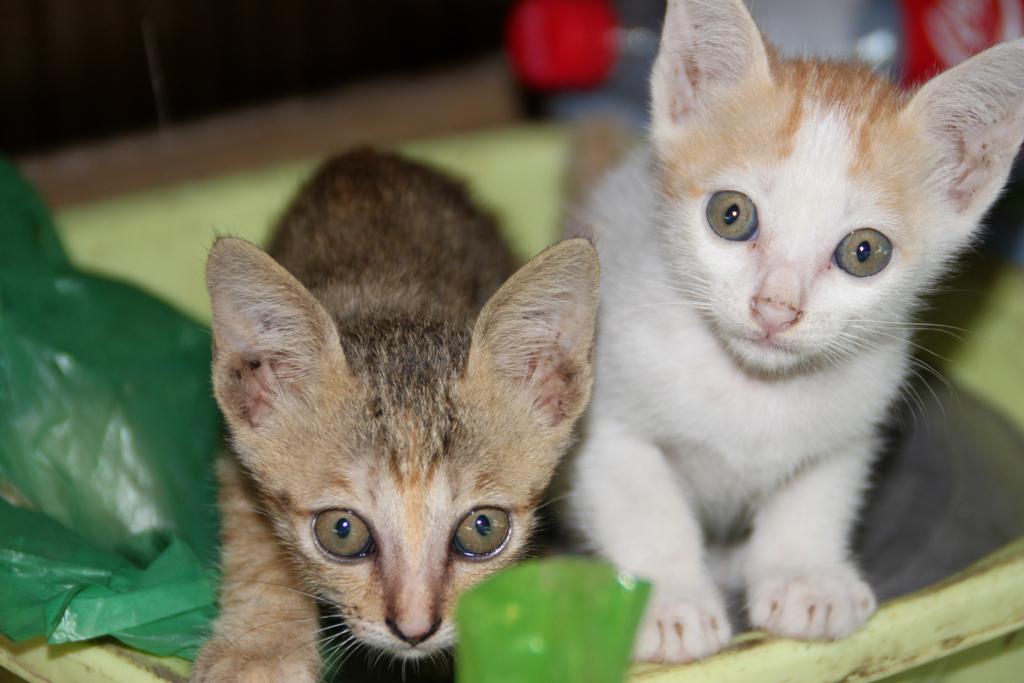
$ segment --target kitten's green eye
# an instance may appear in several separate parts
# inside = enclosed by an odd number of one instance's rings
[[[840,242],[835,251],[833,257],[837,266],[846,272],[856,277],[868,277],[876,274],[885,268],[891,260],[892,252],[892,245],[889,239],[879,231],[869,228],[863,228],[854,231],[849,234]]]
[[[493,556],[503,548],[509,536],[510,528],[510,518],[507,512],[497,508],[481,508],[472,512],[461,521],[452,540],[453,551],[468,558],[481,558]]]
[[[352,511],[335,509],[321,512],[316,517],[313,525],[315,538],[322,549],[330,555],[344,559],[355,559],[367,556],[374,550],[374,543],[370,530],[364,521]]]
[[[751,239],[756,233],[758,228],[757,210],[752,200],[744,194],[736,191],[720,191],[713,194],[707,203],[706,216],[710,227],[716,234],[725,239],[735,241],[743,241]]]

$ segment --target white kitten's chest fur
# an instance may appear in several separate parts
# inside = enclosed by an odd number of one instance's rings
[[[688,305],[668,274],[658,241],[656,180],[651,177],[649,153],[639,153],[611,176],[597,194],[591,223],[603,262],[599,341],[596,356],[596,380],[604,390],[596,392],[589,421],[613,420],[649,437],[661,448],[709,531],[724,531],[806,462],[835,452],[858,440],[870,443],[904,374],[906,342],[899,340],[835,366],[828,366],[790,378],[760,378],[745,370],[727,353],[698,310]]]

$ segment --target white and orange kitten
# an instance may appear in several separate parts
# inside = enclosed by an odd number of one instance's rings
[[[879,427],[908,372],[909,321],[917,302],[967,243],[1003,186],[1024,133],[1024,40],[999,45],[936,77],[912,94],[856,65],[781,59],[766,43],[740,0],[670,0],[652,83],[652,133],[649,148],[630,157],[595,190],[584,213],[595,234],[603,271],[594,395],[582,446],[570,472],[572,519],[594,550],[623,568],[655,580],[655,590],[635,647],[641,660],[683,661],[715,653],[731,639],[722,590],[744,586],[748,618],[755,627],[798,639],[831,639],[848,635],[872,615],[877,603],[851,557],[850,536],[879,442]]]

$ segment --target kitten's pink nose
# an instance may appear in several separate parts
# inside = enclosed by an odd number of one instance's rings
[[[776,301],[768,297],[755,296],[752,301],[752,316],[765,333],[769,335],[775,334],[793,325],[799,320],[801,312],[798,308],[790,304]]]
[[[802,283],[796,270],[787,266],[778,266],[769,271],[751,302],[751,314],[755,321],[768,336],[773,335],[794,325],[802,316],[801,305],[803,298]]]
[[[389,617],[384,620],[390,631],[398,638],[414,646],[428,639],[436,633],[441,623],[440,618],[431,622],[429,617],[425,615],[419,615],[411,618],[403,617],[397,621]]]

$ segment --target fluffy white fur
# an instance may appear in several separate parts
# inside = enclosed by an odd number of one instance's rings
[[[765,167],[741,159],[705,184],[714,189],[697,197],[662,192],[668,143],[692,126],[709,125],[704,113],[734,85],[771,77],[763,44],[741,2],[671,1],[652,85],[653,146],[628,158],[593,194],[585,215],[594,231],[602,267],[595,392],[579,453],[570,472],[572,520],[596,552],[627,570],[654,580],[655,589],[635,647],[640,659],[682,661],[709,655],[724,646],[732,635],[721,593],[724,587],[745,587],[750,622],[777,634],[804,639],[840,638],[858,628],[875,610],[875,598],[852,561],[848,542],[879,440],[877,431],[908,372],[908,321],[917,300],[966,242],[1004,183],[1023,134],[1024,41],[1002,45],[933,80],[899,114],[922,150],[911,194],[894,214],[890,188],[848,175],[857,148],[843,110],[807,105],[788,157]],[[709,227],[704,212],[710,191],[739,190],[755,200],[762,221],[757,246],[720,239]],[[874,277],[854,278],[833,265],[831,255],[844,235],[864,226],[886,233],[895,247],[892,262]],[[791,303],[803,312],[798,323],[766,340],[751,311],[757,296]]]

